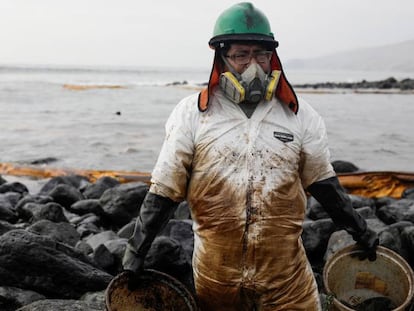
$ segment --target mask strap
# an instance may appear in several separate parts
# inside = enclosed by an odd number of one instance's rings
[[[281,71],[277,70],[273,70],[268,76],[266,82],[266,87],[265,94],[264,96],[266,101],[270,101],[272,98],[275,92],[277,85],[278,85],[281,74]]]

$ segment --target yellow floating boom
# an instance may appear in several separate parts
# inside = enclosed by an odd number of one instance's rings
[[[338,174],[339,179],[343,187],[347,189],[349,193],[366,197],[377,198],[387,196],[395,198],[401,198],[402,193],[408,188],[414,188],[414,173],[410,172],[376,171],[378,172],[363,172]]]
[[[92,182],[94,182],[98,179],[105,176],[113,177],[123,183],[135,181],[140,181],[148,183],[150,182],[150,173],[140,172],[115,171],[109,170],[93,170],[71,169],[63,169],[47,167],[26,166],[11,164],[13,163],[0,163],[0,174],[16,176],[28,176],[40,179],[69,175],[79,175],[85,177]]]

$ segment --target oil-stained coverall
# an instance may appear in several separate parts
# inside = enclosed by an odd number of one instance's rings
[[[218,87],[214,90],[210,109],[201,113],[197,107],[197,95],[190,96],[182,100],[173,111],[166,125],[166,137],[152,176],[149,194],[171,201],[166,206],[185,200],[189,202],[195,237],[193,260],[194,277],[198,303],[202,311],[253,310],[321,310],[316,283],[301,240],[302,226],[305,214],[306,198],[304,189],[319,182],[334,180],[333,184],[339,187],[330,159],[324,122],[311,106],[303,100],[299,100],[299,110],[296,115],[276,98],[259,104],[249,119],[239,106],[229,101]],[[337,214],[331,213],[338,222],[345,221],[343,227],[353,234],[356,240],[366,229],[366,223],[351,209],[346,212]],[[137,257],[148,249],[150,244],[136,245],[132,236],[124,261],[124,268],[128,269],[128,251]],[[329,193],[337,193],[326,189],[316,198],[329,203],[347,198],[329,197]],[[171,215],[171,211],[161,212],[164,224]],[[145,206],[144,202],[140,220],[144,225]],[[333,183],[327,182],[328,189]]]

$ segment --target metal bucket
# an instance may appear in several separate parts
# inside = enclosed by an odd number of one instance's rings
[[[391,302],[393,306],[391,310],[400,311],[406,310],[410,304],[412,300],[414,292],[413,286],[414,282],[413,272],[410,266],[401,256],[389,249],[379,246],[377,250],[377,258],[375,261],[363,260],[359,260],[358,255],[361,251],[353,245],[342,249],[331,256],[327,261],[324,267],[323,276],[323,280],[326,292],[334,297],[332,307],[328,310],[356,310],[357,306],[369,300],[381,299]]]
[[[196,303],[194,298],[185,286],[180,282],[174,278],[164,273],[154,270],[146,270],[138,277],[137,285],[135,289],[131,291],[128,288],[128,273],[124,272],[118,275],[111,281],[106,290],[105,295],[106,311],[160,311],[164,310],[179,311],[198,311]]]

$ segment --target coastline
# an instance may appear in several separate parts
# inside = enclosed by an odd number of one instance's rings
[[[382,95],[393,94],[410,95],[414,95],[414,90],[410,90],[390,89],[386,90],[376,89],[369,89],[355,88],[351,89],[343,88],[331,88],[317,87],[313,88],[307,87],[302,87],[295,87],[295,92],[302,94],[359,94],[377,94]]]
[[[298,92],[307,93],[316,93],[320,94],[327,93],[355,93],[362,94],[366,93],[373,94],[414,94],[414,79],[406,78],[407,79],[397,80],[394,76],[383,80],[371,81],[363,80],[356,82],[320,82],[316,83],[294,84],[293,86]]]

